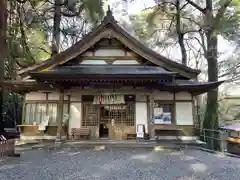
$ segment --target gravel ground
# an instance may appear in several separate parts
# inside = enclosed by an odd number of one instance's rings
[[[7,158],[4,162],[0,162],[0,180],[96,180],[116,180],[142,180],[191,180],[195,179],[206,180],[239,180],[240,172],[240,159],[223,156],[218,155],[196,150],[172,151],[153,151],[149,149],[129,149],[110,149],[104,150],[82,149],[81,150],[67,149],[47,151],[39,150],[29,151],[25,151],[20,158]]]

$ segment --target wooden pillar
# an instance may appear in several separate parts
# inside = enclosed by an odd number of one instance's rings
[[[150,110],[150,106],[149,103],[150,105],[149,95],[146,95],[147,110],[147,117],[148,131],[149,137],[150,139],[151,125],[152,127],[151,122]]]
[[[69,133],[69,124],[70,112],[70,108],[71,104],[70,99],[71,99],[71,95],[67,95],[68,99],[68,112],[67,112],[69,116],[67,123],[67,126],[65,134],[66,134],[67,138],[68,140],[70,136],[69,135],[70,131]]]
[[[154,122],[154,118],[153,120],[154,116],[154,100],[152,95],[150,95],[149,98],[149,104],[148,102],[149,106],[149,119],[151,124],[149,125],[152,127],[148,129],[150,129],[149,133],[150,137],[150,139],[155,139],[155,133]]]
[[[197,110],[197,106],[196,108],[197,104],[196,106],[197,101],[196,103],[196,96],[195,98],[193,94],[191,94],[192,98],[192,110],[193,120],[194,128],[200,128],[200,124],[197,118],[197,112],[198,114]]]
[[[58,105],[57,116],[58,117],[57,120],[57,134],[56,141],[59,141],[57,142],[61,141],[62,137],[61,139],[62,126],[63,116],[64,100],[64,92],[62,89],[60,92],[60,96]]]
[[[177,111],[176,106],[176,92],[173,92],[173,110],[172,114],[173,112],[172,117],[172,124],[176,125],[177,123],[176,115]]]

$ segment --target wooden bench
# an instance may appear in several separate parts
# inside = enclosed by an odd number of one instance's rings
[[[125,135],[125,139],[128,140],[132,140],[136,139],[136,133],[126,133]]]
[[[137,139],[137,134],[135,133],[126,133],[125,135],[125,139],[128,140],[133,140]],[[144,138],[142,139],[147,140],[149,139],[149,134],[145,133],[144,134]]]
[[[72,139],[76,139],[76,137],[79,138],[82,136],[86,138],[89,138],[90,134],[90,129],[88,128],[72,128],[71,133]]]
[[[180,151],[181,149],[185,148],[185,143],[182,141],[181,136],[182,129],[178,127],[174,126],[166,126],[162,128],[160,127],[162,126],[157,126],[159,127],[155,128],[155,133],[156,131],[156,130],[161,131],[175,131],[176,134],[172,136],[175,136],[176,138],[176,140],[171,140],[171,143],[176,145],[177,149],[178,147]],[[156,141],[158,142],[162,142],[161,141],[159,137],[160,136],[156,137]]]
[[[156,127],[155,125],[155,133],[157,129],[157,131],[174,131],[177,133],[174,135],[176,138],[176,140],[181,141],[180,134],[181,136],[182,129],[176,126],[161,125],[157,125]]]

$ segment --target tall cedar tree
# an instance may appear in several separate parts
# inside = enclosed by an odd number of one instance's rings
[[[0,81],[4,80],[4,61],[6,57],[7,51],[6,37],[7,27],[7,14],[8,16],[7,7],[7,0],[0,0]],[[4,132],[4,126],[2,109],[3,105],[3,90],[0,89],[0,133]]]

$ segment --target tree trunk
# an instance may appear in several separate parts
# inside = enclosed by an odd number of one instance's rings
[[[7,9],[7,1],[5,0],[0,0],[0,81],[4,80],[4,65],[7,49],[6,39],[7,25],[7,14],[8,16]],[[0,133],[3,132],[4,132],[4,128],[3,113],[2,114],[3,110],[3,90],[0,89]]]
[[[181,16],[180,1],[178,0],[176,2],[176,11],[177,9],[176,18],[176,29],[178,37],[178,41],[181,51],[182,60],[182,64],[187,65],[187,56],[186,49],[184,43],[184,34],[181,29]]]
[[[210,30],[206,33],[207,41],[207,47],[208,45],[207,53],[208,73],[208,80],[209,82],[214,81],[218,81],[218,65],[217,58],[218,60],[217,41],[217,35],[215,35],[214,30]],[[208,92],[207,97],[207,103],[205,115],[203,124],[203,128],[215,130],[218,129],[218,88],[217,88]],[[216,149],[218,145],[217,144],[219,143],[214,141],[214,140],[216,133],[210,131],[206,134],[212,138],[208,140],[208,141],[211,148]]]
[[[214,81],[218,81],[218,75],[217,52],[217,37],[218,36],[214,35],[214,31],[210,31],[206,33],[207,37],[207,43],[208,47],[207,52],[208,72],[208,80],[209,82]],[[204,122],[204,128],[208,128],[210,129],[215,128],[216,122],[218,125],[218,118],[217,114],[218,104],[218,90],[217,88],[215,89],[210,91],[207,95],[207,105],[205,117]]]
[[[214,81],[218,81],[218,50],[217,43],[218,39],[217,34],[217,27],[214,27],[213,4],[212,0],[206,0],[205,22],[205,32],[207,43],[207,48],[206,57],[208,65],[208,80],[209,82]],[[205,116],[203,126],[204,128],[213,129],[217,128],[218,127],[214,126],[218,124],[218,113],[217,115],[218,109],[218,88],[215,89],[210,91],[207,95],[207,103]]]
[[[185,34],[181,33],[179,34],[178,35],[178,39],[181,51],[182,59],[182,65],[183,63],[186,67],[187,65],[187,55],[184,43],[184,35]]]
[[[60,38],[60,30],[61,14],[61,0],[55,0],[54,9],[54,18],[53,27],[52,44],[52,54],[50,55],[54,56],[53,55],[58,53],[59,52]]]

